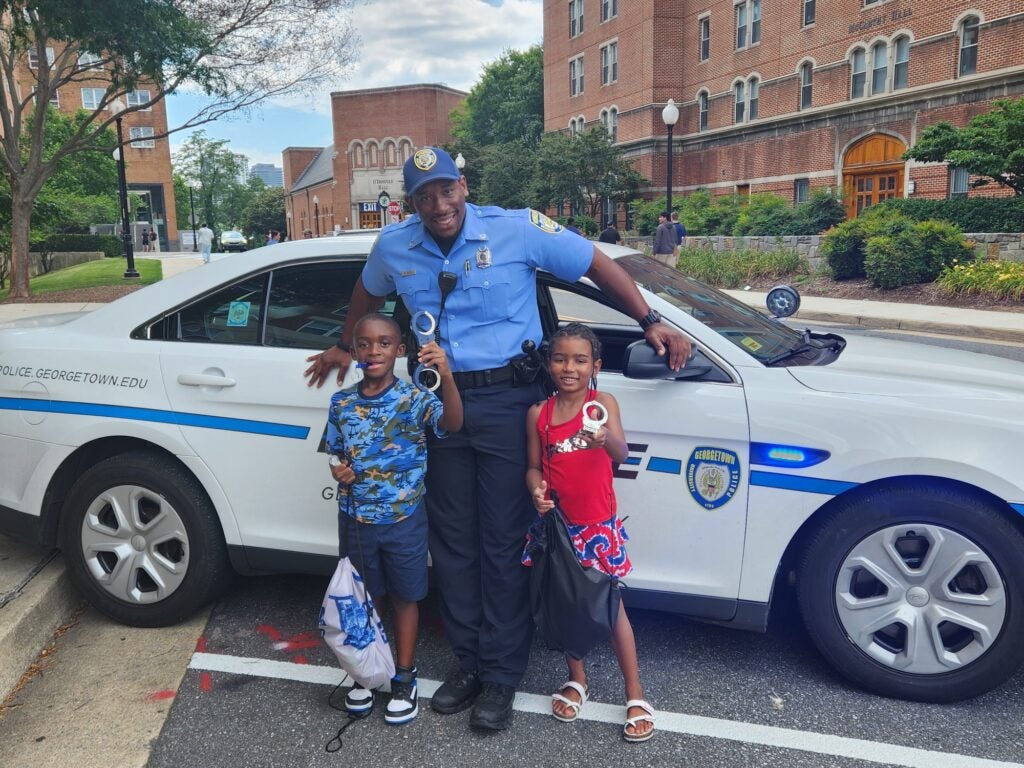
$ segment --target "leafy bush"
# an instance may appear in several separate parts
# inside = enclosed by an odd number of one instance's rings
[[[682,247],[677,267],[680,271],[718,287],[733,288],[745,285],[758,278],[775,280],[790,276],[794,273],[806,273],[810,269],[805,259],[792,249],[764,250],[743,249],[718,251],[705,247]]]
[[[967,244],[961,232],[955,225],[945,221],[922,221],[914,225],[914,238],[921,253],[921,269],[920,282],[932,282],[948,267],[958,262],[966,262],[973,258],[974,252]]]
[[[966,263],[955,263],[946,268],[935,282],[949,294],[959,295],[982,294],[1004,299],[1019,300],[1024,299],[1024,263],[1000,260],[990,261],[980,257]]]
[[[123,255],[123,244],[120,238],[112,235],[68,234],[56,234],[33,242],[31,250],[47,253],[56,252],[85,252],[102,251],[106,257],[119,257]]]
[[[586,236],[596,236],[599,232],[597,223],[594,218],[584,214],[573,216],[577,228],[581,230]],[[565,227],[568,217],[558,217],[557,221]]]
[[[751,196],[747,205],[740,210],[732,232],[733,236],[781,236],[794,234],[796,210],[785,199],[770,193],[759,193]]]
[[[920,251],[915,249],[913,240],[909,233],[898,233],[893,235],[879,235],[867,238],[864,248],[865,253],[864,266],[865,274],[877,288],[887,289],[922,282],[923,260]]]
[[[831,228],[840,224],[846,220],[846,210],[840,198],[832,192],[823,190],[813,190],[808,201],[797,205],[795,209],[793,232],[787,234],[800,235],[817,235]]]
[[[875,206],[856,218],[843,222],[826,233],[820,249],[832,273],[834,279],[841,280],[865,277],[865,244],[869,238],[877,236],[893,236],[909,232],[914,224],[911,220],[892,210],[881,206]]]
[[[889,208],[918,221],[933,219],[951,222],[960,228],[962,232],[976,233],[997,232],[1024,232],[1024,195],[1005,198],[963,198],[934,200],[924,199],[894,199],[881,203],[882,207]]]

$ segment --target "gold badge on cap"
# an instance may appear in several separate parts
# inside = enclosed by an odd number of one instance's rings
[[[416,151],[413,157],[413,162],[416,168],[422,171],[428,171],[436,165],[437,161],[436,153],[431,148],[424,148]]]

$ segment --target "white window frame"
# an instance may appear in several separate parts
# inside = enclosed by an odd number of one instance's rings
[[[748,47],[748,7],[745,1],[734,4],[734,26],[735,30],[734,43],[735,50],[741,50]]]
[[[863,98],[867,92],[867,50],[862,47],[858,47],[851,52],[850,63],[851,70],[850,93],[850,99],[856,99]],[[857,86],[858,76],[861,78],[859,92]],[[858,57],[860,61],[860,70],[857,69]]]
[[[889,48],[887,42],[881,41],[873,44],[870,49],[870,96],[886,93],[888,89],[889,65]]]
[[[617,142],[618,112],[617,107],[611,107],[608,111],[608,132],[612,142]]]
[[[29,69],[37,69],[39,62],[37,48],[34,46],[27,49],[27,58]],[[47,62],[51,67],[55,60],[55,53],[53,48],[49,46],[45,46],[45,53]]]
[[[711,20],[710,15],[705,15],[698,18],[699,29],[698,33],[699,41],[698,53],[700,62],[708,61],[710,56],[710,24]]]
[[[973,75],[977,72],[977,68],[981,21],[979,17],[972,15],[962,20],[958,26],[959,32],[958,58],[957,67],[958,77]],[[965,54],[968,50],[972,51],[972,61],[969,71],[965,71]],[[969,29],[973,32],[973,43],[967,43]]]
[[[59,108],[60,104],[59,92],[56,88],[52,93],[48,103],[55,108]]]
[[[761,0],[748,0],[750,7],[750,46],[759,45],[761,38]]]
[[[798,204],[806,202],[810,199],[810,182],[808,177],[794,179],[794,204]]]
[[[709,110],[710,102],[709,91],[703,90],[698,95],[698,111],[699,115],[698,130],[700,132],[706,131],[708,127]]]
[[[806,27],[814,25],[816,20],[816,0],[803,0],[802,5],[802,26]]]
[[[77,69],[103,68],[103,59],[98,55],[87,51],[83,51],[79,53],[77,61]]]
[[[965,167],[959,166],[949,166],[949,199],[954,199],[968,197],[969,193],[969,172]]]
[[[893,63],[892,84],[892,90],[899,90],[908,87],[909,81],[910,39],[907,35],[900,35],[893,41],[892,48]],[[898,77],[901,66],[903,70],[903,81],[901,85]],[[905,52],[905,58],[901,58],[901,46]]]
[[[610,85],[616,83],[618,79],[618,44],[617,40],[613,40],[600,47],[601,69],[601,82],[602,86]]]
[[[734,106],[734,124],[743,124],[746,120],[746,82],[741,80],[733,84]]]
[[[569,93],[570,97],[578,96],[583,94],[585,85],[584,72],[584,57],[582,54],[569,60],[569,68],[570,84]]]
[[[584,0],[569,0],[569,34],[570,40],[584,33]]]
[[[799,72],[800,85],[799,89],[798,108],[799,111],[811,108],[813,104],[813,62],[807,61],[800,65]]]
[[[747,122],[751,122],[759,118],[759,99],[760,79],[756,76],[750,78],[747,83],[747,111]]]
[[[102,88],[82,88],[81,93],[82,105],[84,109],[93,110],[98,109],[106,94],[106,90]],[[108,108],[106,105],[104,109]]]
[[[154,128],[150,126],[130,126],[129,131],[130,145],[135,149],[155,148]]]
[[[618,0],[601,0],[601,22],[603,23],[617,17],[618,13]]]
[[[126,92],[125,96],[128,107],[140,107],[151,100],[151,91],[147,89],[137,89],[137,90]],[[152,112],[152,106],[138,109],[135,111],[144,112]]]
[[[734,41],[735,50],[742,50],[759,44],[761,37],[761,0],[738,0],[734,5],[735,36]]]

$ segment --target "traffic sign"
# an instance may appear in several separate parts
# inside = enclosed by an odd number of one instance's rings
[[[395,223],[400,221],[401,209],[401,205],[399,201],[391,201],[387,208],[391,223]]]

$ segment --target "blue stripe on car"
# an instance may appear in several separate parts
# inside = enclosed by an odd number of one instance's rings
[[[176,425],[247,433],[303,440],[308,436],[310,428],[302,426],[163,410],[79,402],[42,400],[23,398],[0,398],[0,410],[31,411],[105,417]]]
[[[856,487],[858,483],[807,477],[760,471],[751,471],[749,481],[750,485],[830,495],[837,495]]]
[[[1024,503],[1010,503],[1010,507],[1022,515],[1024,515]]]
[[[647,470],[652,471],[673,474],[681,474],[682,461],[678,460],[661,457],[652,456],[648,461]]]

